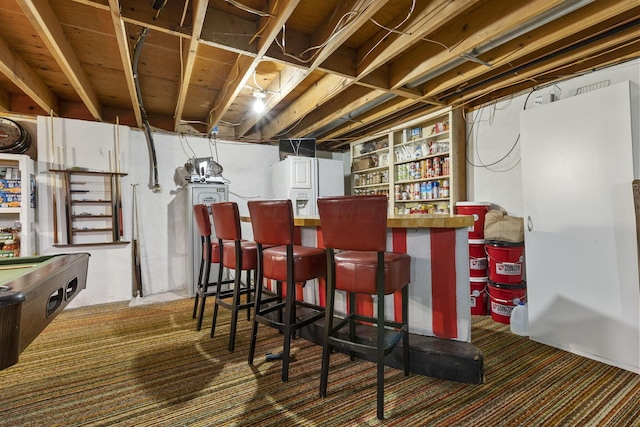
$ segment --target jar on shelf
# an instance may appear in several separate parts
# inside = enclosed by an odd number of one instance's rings
[[[450,161],[448,157],[445,157],[442,163],[442,174],[445,175],[449,175],[450,173]]]
[[[446,178],[444,181],[443,179],[441,190],[441,194],[440,194],[442,198],[446,198],[449,197],[449,182]]]
[[[6,240],[2,248],[3,254],[3,256],[10,257],[18,257],[20,251],[19,244],[20,243],[13,240]]]
[[[435,157],[433,161],[434,163],[433,170],[434,168],[434,175],[432,176],[441,176],[442,173],[440,159],[439,157]]]

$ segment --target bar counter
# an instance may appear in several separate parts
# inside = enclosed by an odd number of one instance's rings
[[[470,301],[468,251],[468,227],[473,225],[473,217],[464,215],[423,214],[394,216],[388,217],[388,250],[409,254],[412,258],[411,275],[412,282],[409,286],[409,327],[411,333],[469,342],[470,338]],[[304,245],[322,247],[322,240],[320,219],[315,217],[301,217],[293,219],[300,232],[300,243]],[[302,298],[308,302],[324,305],[324,287],[322,285],[304,287]],[[358,310],[364,314],[372,315],[374,311],[374,297],[365,295],[358,295]],[[399,305],[399,295],[387,296],[386,317],[395,318],[395,302]],[[346,313],[346,299],[339,295],[336,299],[337,312]]]
[[[411,371],[421,374],[470,383],[482,383],[484,377],[482,354],[471,342],[471,321],[468,242],[468,227],[473,225],[473,217],[464,215],[422,214],[390,216],[388,220],[388,231],[387,242],[388,250],[410,254],[412,258],[411,273],[411,282],[409,286],[409,328],[411,335]],[[318,217],[297,217],[294,221],[301,245],[323,247],[321,223]],[[315,304],[324,305],[326,289],[322,280],[312,286],[298,287],[297,298]],[[357,310],[365,314],[374,314],[374,297],[367,295],[358,295]],[[389,295],[385,305],[385,317],[393,319],[399,310],[399,295]],[[346,299],[344,295],[336,295],[336,308],[338,312],[346,313]],[[315,342],[322,337],[321,331],[312,329],[307,338]],[[395,350],[390,356],[392,366],[396,366]],[[242,217],[242,221],[250,221],[250,217]],[[396,360],[401,367],[401,356]]]
[[[410,215],[398,215],[388,217],[387,222],[388,228],[460,228],[472,226],[474,222],[473,217],[468,215],[454,215],[432,214],[414,214]],[[317,217],[298,217],[294,219],[294,225],[302,227],[320,227],[320,219]],[[250,221],[249,217],[242,217],[243,221]]]

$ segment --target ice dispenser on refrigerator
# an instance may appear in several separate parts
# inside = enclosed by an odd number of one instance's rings
[[[317,216],[317,197],[344,195],[344,179],[343,162],[339,160],[315,158],[315,157],[289,156],[272,166],[272,177],[273,199],[291,199],[296,217],[310,217]]]

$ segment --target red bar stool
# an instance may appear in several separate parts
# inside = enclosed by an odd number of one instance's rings
[[[387,212],[387,196],[343,196],[317,199],[324,242],[327,254],[327,298],[320,387],[320,397],[326,397],[330,354],[334,348],[348,351],[352,359],[356,353],[374,355],[377,366],[377,418],[384,419],[384,358],[403,340],[403,362],[405,375],[409,375],[408,293],[411,259],[407,254],[386,252]],[[399,322],[385,320],[385,296],[399,290],[402,295],[402,318]],[[377,295],[377,318],[356,314],[356,293]],[[334,294],[337,289],[348,293],[349,307],[346,317],[334,325]],[[375,339],[358,336],[355,332],[375,328]]]
[[[250,310],[253,305],[252,293],[255,289],[255,276],[253,287],[251,283],[251,271],[257,269],[257,246],[254,242],[250,242],[242,239],[238,207],[235,202],[221,202],[210,204],[211,211],[218,241],[219,259],[222,266],[235,271],[233,289],[225,291],[221,290],[222,280],[222,268],[219,272],[213,317],[211,329],[211,337],[214,337],[218,311],[219,306],[229,309],[231,313],[231,319],[229,343],[229,351],[234,351],[238,312],[243,309],[247,309],[247,320],[250,320]],[[246,271],[246,281],[243,289],[241,279],[242,271]],[[240,299],[241,295],[246,295],[246,302],[242,303]]]
[[[258,326],[259,323],[278,329],[284,334],[284,342],[282,355],[282,381],[288,381],[291,339],[297,330],[323,317],[325,311],[322,307],[296,300],[296,284],[309,280],[326,276],[326,260],[325,251],[320,248],[302,246],[294,244],[294,229],[292,204],[290,200],[271,200],[267,201],[249,201],[248,205],[255,242],[258,244],[258,266],[255,305],[248,362],[253,365]],[[276,280],[279,294],[263,298],[263,278]],[[282,302],[281,282],[286,282],[286,295]]]
[[[218,242],[212,242],[211,237],[212,232],[208,209],[206,205],[202,204],[197,204],[193,206],[193,210],[196,224],[200,235],[202,247],[202,254],[199,269],[199,273],[196,285],[196,290],[193,313],[193,318],[198,317],[197,326],[198,332],[201,328],[203,319],[206,298],[215,295],[215,289],[217,282],[209,283],[210,278],[211,264],[220,264],[220,259]],[[222,284],[232,283],[234,281],[226,280]],[[221,273],[217,279],[221,281]],[[222,266],[220,266],[220,274],[222,271]],[[214,288],[213,292],[209,288]],[[199,302],[200,306],[198,311]]]

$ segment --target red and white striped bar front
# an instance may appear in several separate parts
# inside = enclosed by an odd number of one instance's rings
[[[470,291],[468,255],[468,227],[473,225],[473,216],[455,215],[424,214],[388,217],[388,250],[405,253],[412,256],[411,277],[412,281],[409,288],[409,321],[410,333],[466,342],[471,341],[470,330],[471,321],[470,304]],[[319,218],[296,218],[294,223],[300,232],[300,244],[310,246],[323,247],[322,232]],[[317,286],[307,286],[298,289],[298,298],[324,306],[325,296],[324,280]],[[374,298],[363,294],[358,301],[358,312],[373,314],[376,306]],[[399,295],[390,295],[386,305],[387,317],[392,319],[395,315],[395,301],[399,301]],[[342,313],[346,312],[346,297],[336,299],[336,305]]]

